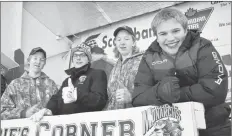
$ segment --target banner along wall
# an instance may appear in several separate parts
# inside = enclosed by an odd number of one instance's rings
[[[158,136],[164,133],[169,134],[178,132],[182,136],[198,136],[197,128],[205,128],[204,111],[203,105],[199,103],[188,102],[186,103],[182,103],[174,104],[174,106],[165,105],[161,106],[148,106],[118,110],[95,112],[82,113],[78,114],[67,115],[48,117],[44,117],[44,119],[37,123],[33,122],[28,119],[23,119],[3,121],[1,123],[1,136]]]

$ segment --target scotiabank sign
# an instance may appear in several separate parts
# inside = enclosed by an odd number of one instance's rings
[[[86,42],[91,45],[91,47],[97,46],[103,49],[104,49],[108,47],[114,47],[113,42],[114,37],[110,35],[114,34],[113,33],[113,31],[111,32],[112,34],[100,33],[92,35],[86,38],[85,42]],[[139,31],[137,28],[138,27],[132,27],[134,33],[137,41],[144,40],[150,38],[155,37],[155,35],[152,29],[150,28],[145,28]]]

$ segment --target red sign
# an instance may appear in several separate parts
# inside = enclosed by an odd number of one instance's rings
[[[212,7],[209,8],[201,10],[196,10],[192,8],[189,8],[185,14],[188,19],[188,29],[192,29],[197,30],[201,32],[202,32],[202,31],[210,16],[214,8]]]

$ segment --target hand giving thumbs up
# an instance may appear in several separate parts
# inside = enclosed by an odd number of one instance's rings
[[[72,83],[72,81],[70,77],[68,80],[68,86],[63,88],[62,91],[62,97],[64,101],[64,103],[71,103],[76,101],[77,99],[77,90]]]

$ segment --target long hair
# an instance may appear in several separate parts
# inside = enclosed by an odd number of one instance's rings
[[[132,39],[135,44],[136,45],[132,47],[132,54],[135,54],[140,52],[139,48],[137,46],[136,42],[136,38],[132,35],[131,34],[132,38]],[[114,37],[113,43],[114,47],[113,52],[114,52],[114,56],[117,58],[121,58],[122,56],[118,50],[115,43],[115,39]]]

